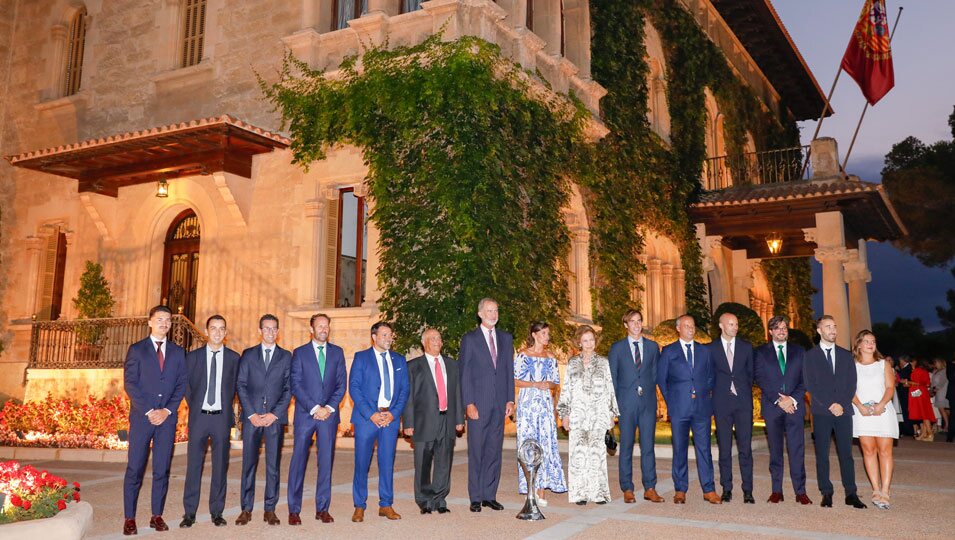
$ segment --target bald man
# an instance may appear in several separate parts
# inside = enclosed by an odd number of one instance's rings
[[[720,338],[709,344],[715,375],[713,402],[719,458],[720,483],[723,489],[721,500],[729,503],[732,499],[733,477],[732,451],[734,432],[738,451],[740,472],[742,479],[743,503],[754,504],[753,489],[752,431],[753,419],[752,387],[753,383],[753,344],[737,337],[739,326],[738,318],[731,313],[724,313],[719,317]]]

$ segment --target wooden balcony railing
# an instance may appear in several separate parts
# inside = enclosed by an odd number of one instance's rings
[[[147,317],[72,320],[44,321],[34,322],[32,327],[30,355],[28,367],[32,369],[67,369],[122,368],[128,347],[149,334]],[[205,336],[187,317],[177,314],[172,316],[172,327],[169,334],[171,340],[188,351],[205,344]]]
[[[803,160],[809,149],[809,145],[759,152],[746,153],[734,156],[721,156],[709,158],[704,162],[704,190],[716,190],[741,185],[764,184],[799,180],[811,177],[811,169],[802,170]]]

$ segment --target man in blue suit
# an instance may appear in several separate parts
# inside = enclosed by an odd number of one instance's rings
[[[334,520],[329,513],[331,493],[331,475],[340,416],[339,409],[346,390],[347,378],[344,354],[342,348],[328,342],[330,319],[325,313],[311,316],[310,323],[313,337],[310,342],[295,349],[292,356],[290,379],[291,391],[296,401],[294,417],[294,442],[288,480],[289,525],[301,525],[300,516],[304,478],[313,436],[316,441],[316,454],[318,471],[315,493],[316,519],[331,524]]]
[[[799,408],[805,397],[805,387],[803,375],[804,350],[796,343],[788,342],[788,318],[779,314],[769,320],[768,325],[771,341],[757,349],[754,356],[754,378],[761,391],[761,410],[765,423],[770,456],[770,470],[773,490],[767,502],[778,503],[784,500],[782,491],[784,448],[788,451],[791,478],[797,501],[804,505],[813,504],[806,494],[806,477],[804,459],[804,412]]]
[[[696,330],[694,317],[686,314],[677,318],[676,323],[679,339],[662,350],[658,366],[657,383],[666,402],[671,423],[673,452],[672,471],[675,493],[673,501],[677,504],[684,504],[688,487],[688,452],[690,432],[692,429],[698,475],[704,494],[703,499],[713,504],[721,504],[721,499],[715,492],[710,437],[711,420],[713,415],[712,398],[715,375],[708,348],[693,342]]]
[[[503,506],[496,499],[501,471],[504,424],[505,418],[513,414],[515,394],[513,337],[509,333],[496,329],[499,315],[497,302],[490,298],[484,298],[478,302],[478,316],[482,322],[478,327],[462,337],[459,358],[460,387],[467,420],[468,448],[468,489],[471,512],[481,512],[482,506],[497,510],[503,510]]]
[[[811,398],[811,411],[813,415],[813,428],[818,486],[822,494],[821,507],[832,507],[833,486],[829,473],[829,451],[831,440],[834,434],[843,487],[846,493],[845,503],[859,510],[867,507],[858,497],[852,451],[853,428],[852,417],[853,413],[852,401],[856,394],[857,374],[854,360],[850,351],[836,345],[837,328],[835,320],[831,315],[824,315],[816,322],[816,330],[820,337],[820,343],[807,352],[803,369],[806,388]]]
[[[262,339],[261,343],[243,351],[239,368],[237,391],[242,409],[242,430],[243,444],[241,494],[241,511],[236,520],[236,525],[246,525],[251,519],[260,449],[264,439],[265,447],[266,475],[264,521],[270,525],[280,525],[280,520],[274,512],[278,501],[279,475],[284,428],[288,421],[288,408],[291,400],[290,379],[291,353],[276,344],[280,321],[273,315],[267,313],[259,319],[259,331]]]
[[[168,489],[169,475],[174,446],[178,409],[186,390],[187,380],[184,349],[166,339],[171,326],[172,311],[166,306],[156,306],[149,311],[150,336],[130,346],[124,364],[124,388],[130,400],[128,461],[124,479],[124,535],[138,535],[135,519],[138,499],[151,447],[153,468],[151,501],[152,511],[149,526],[158,531],[169,530],[162,516]]]
[[[356,353],[352,363],[348,389],[354,404],[352,417],[355,433],[355,470],[353,480],[353,500],[355,508],[352,518],[352,522],[363,522],[367,498],[368,473],[376,442],[377,446],[379,481],[379,508],[378,515],[395,521],[402,518],[393,508],[393,470],[400,419],[409,394],[409,381],[406,361],[404,357],[390,350],[393,340],[393,329],[387,322],[377,322],[371,328],[372,347]]]
[[[738,449],[744,504],[756,504],[752,493],[753,487],[752,435],[753,419],[752,387],[754,378],[753,371],[753,347],[749,342],[737,337],[739,326],[738,319],[733,313],[722,313],[719,319],[721,337],[709,344],[710,354],[714,364],[715,378],[713,406],[719,455],[720,482],[723,489],[721,500],[729,503],[732,499],[733,476],[732,469],[732,451],[734,432]]]
[[[220,315],[213,315],[207,320],[206,329],[208,340],[206,345],[190,352],[186,356],[188,376],[186,399],[189,409],[189,434],[187,468],[183,497],[184,515],[179,528],[188,528],[195,524],[201,489],[202,474],[206,457],[207,444],[211,444],[212,454],[212,478],[210,487],[209,506],[212,523],[216,526],[226,526],[226,521],[222,515],[225,506],[230,447],[230,432],[235,423],[233,405],[240,358],[238,353],[223,345],[227,333],[226,320]]]
[[[656,474],[654,441],[657,413],[656,373],[660,351],[657,343],[642,335],[642,314],[637,310],[629,309],[621,319],[627,331],[627,337],[614,343],[609,351],[609,364],[615,393],[620,412],[619,418],[620,436],[619,461],[619,480],[625,503],[635,503],[633,476],[633,450],[635,439],[635,431],[639,430],[640,446],[641,478],[644,490],[643,499],[660,504],[665,499],[656,492]]]

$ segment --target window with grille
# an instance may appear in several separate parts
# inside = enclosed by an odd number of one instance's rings
[[[72,18],[69,30],[69,37],[66,61],[63,94],[65,96],[76,94],[80,88],[88,17],[86,7],[81,7]]]
[[[204,42],[204,29],[206,17],[206,10],[207,0],[183,0],[181,60],[181,67],[187,67],[199,64],[202,59]]]

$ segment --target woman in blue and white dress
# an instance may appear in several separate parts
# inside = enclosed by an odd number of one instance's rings
[[[542,507],[547,505],[543,490],[550,490],[555,493],[565,493],[567,489],[557,442],[557,431],[552,390],[559,386],[560,379],[557,361],[547,351],[550,337],[547,323],[538,321],[531,324],[527,347],[516,355],[514,366],[515,383],[519,391],[516,409],[517,449],[528,439],[536,440],[543,449],[543,460],[539,469],[535,487],[538,502]],[[519,467],[519,493],[527,494],[527,481]]]

